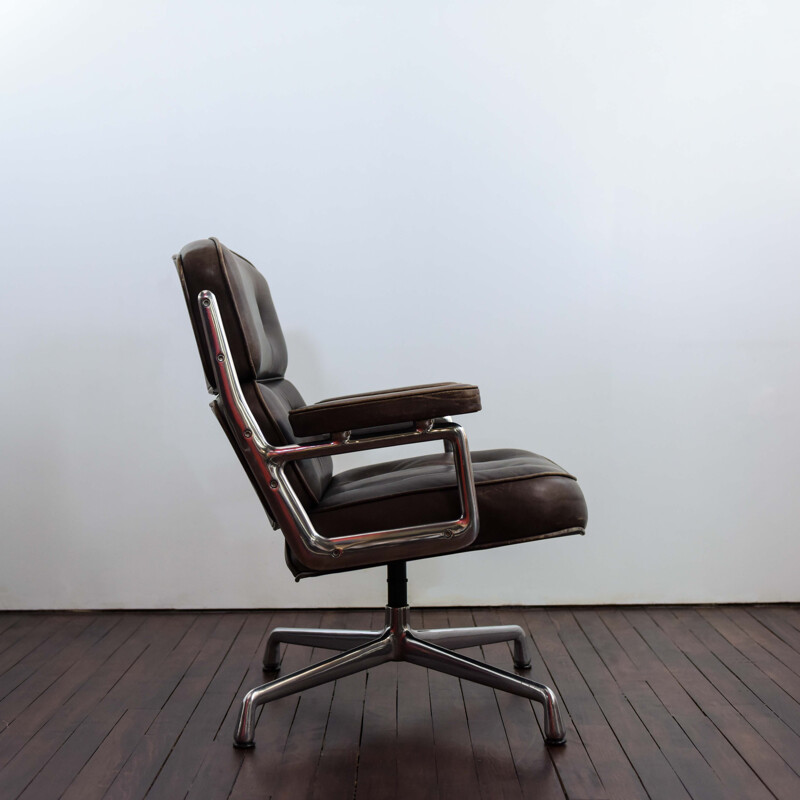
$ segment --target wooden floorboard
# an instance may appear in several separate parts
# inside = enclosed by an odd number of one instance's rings
[[[359,760],[359,744],[361,736],[367,674],[362,672],[336,681],[334,685],[332,699],[325,723],[325,734],[315,771],[312,789],[306,796],[319,800],[325,800],[329,797],[349,797],[356,782]],[[353,629],[372,630],[373,616],[370,611],[343,612],[337,620],[337,627],[345,626]]]
[[[440,673],[429,672],[428,677],[436,769],[436,781],[438,796],[446,800],[474,800],[480,797],[478,777],[466,710],[464,705],[460,681]],[[424,628],[440,628],[449,626],[447,610],[442,609],[425,610],[421,615]],[[434,781],[429,776],[428,785]]]
[[[575,665],[585,680],[610,728],[623,751],[638,782],[634,781],[629,791],[620,786],[619,793],[628,796],[638,795],[663,800],[677,800],[689,797],[678,776],[660,749],[657,743],[626,697],[623,687],[609,670],[590,639],[579,624],[574,614],[566,610],[557,610],[549,614],[558,629],[558,633]],[[586,626],[591,630],[591,625],[587,621]]]
[[[381,629],[383,611],[341,611],[0,613],[0,800],[99,800],[103,798],[191,800],[311,799],[535,800],[688,800],[797,800],[800,796],[800,605],[744,606],[711,607],[491,608],[413,610],[411,626],[425,628],[518,623],[531,636],[532,668],[515,670],[509,642],[468,648],[464,655],[552,686],[560,698],[569,742],[562,748],[543,744],[543,713],[537,702],[395,661],[272,703],[260,710],[254,750],[234,750],[231,738],[243,693],[268,679],[260,667],[268,631],[272,626]],[[282,647],[281,675],[300,669],[333,655],[320,648]]]
[[[583,780],[591,779],[593,784],[569,792],[588,797],[621,797],[642,798],[646,795],[638,777],[603,713],[586,680],[570,655],[556,625],[548,612],[538,610],[526,613],[525,618],[535,644],[547,666],[552,679],[553,688],[559,693],[576,732],[572,739],[580,739],[595,776],[590,775],[586,766],[579,770],[572,770],[574,777]]]
[[[354,796],[359,800],[372,797],[393,800],[397,797],[397,766],[398,758],[397,735],[397,663],[391,662],[376,669],[368,671],[364,698],[358,767]],[[381,613],[374,611],[370,628],[375,629],[381,627],[383,622]]]

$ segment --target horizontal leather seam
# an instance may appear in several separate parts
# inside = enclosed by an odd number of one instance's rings
[[[456,491],[458,487],[454,484],[445,486],[422,487],[417,489],[407,490],[394,494],[386,495],[376,498],[366,498],[329,506],[323,506],[308,510],[313,514],[335,510],[384,501],[391,499],[399,498],[439,491]],[[577,481],[576,477],[567,472],[547,472],[502,478],[488,479],[475,482],[476,487],[529,480],[547,477],[561,477],[572,480]]]

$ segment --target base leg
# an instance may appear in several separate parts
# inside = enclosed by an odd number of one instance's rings
[[[547,686],[498,669],[416,638],[409,634],[403,641],[403,659],[412,663],[457,677],[532,699],[542,704],[545,714],[545,739],[547,744],[556,745],[565,744],[566,735],[555,693]]]
[[[251,690],[247,693],[243,699],[234,737],[234,746],[245,748],[254,746],[255,712],[259,706],[272,701],[373,667],[392,659],[394,649],[391,637],[387,634],[366,644]]]
[[[531,661],[528,638],[520,626],[516,625],[503,625],[481,627],[416,630],[411,631],[414,637],[419,639],[442,647],[456,650],[481,645],[513,641],[513,661],[515,668],[526,669],[530,667]]]
[[[272,629],[269,635],[265,649],[263,661],[263,667],[265,671],[277,671],[280,667],[279,649],[281,643],[318,647],[335,650],[349,650],[367,643],[379,637],[384,631],[334,630],[328,630],[297,628],[279,628]]]

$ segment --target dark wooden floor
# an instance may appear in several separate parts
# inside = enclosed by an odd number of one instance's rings
[[[77,614],[0,613],[0,799],[90,798],[323,798],[538,798],[687,798],[718,799],[800,798],[800,607],[793,606],[733,607],[430,610],[416,613],[411,624],[429,627],[516,622],[529,629],[535,644],[532,677],[551,684],[562,698],[569,737],[566,747],[548,748],[542,743],[540,710],[526,700],[404,664],[391,664],[267,705],[258,725],[255,751],[235,751],[230,744],[239,697],[261,681],[260,656],[269,626],[380,627],[383,614],[368,612],[87,613]],[[289,646],[283,671],[294,670],[330,653]],[[465,652],[510,669],[510,649],[505,643]]]

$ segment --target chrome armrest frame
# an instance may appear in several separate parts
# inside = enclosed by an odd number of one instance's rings
[[[206,339],[214,370],[218,393],[213,402],[219,405],[234,432],[245,457],[268,496],[268,503],[291,548],[304,564],[314,569],[345,568],[453,551],[465,547],[475,539],[478,531],[478,511],[472,467],[466,435],[462,427],[450,421],[423,420],[414,422],[414,430],[353,438],[349,431],[332,434],[330,441],[301,445],[273,446],[267,441],[246,400],[233,362],[216,298],[211,291],[201,291],[198,300]],[[418,443],[440,439],[452,447],[460,505],[460,516],[454,520],[333,537],[326,537],[317,532],[286,474],[286,467],[293,461],[372,449]],[[333,566],[330,559],[336,559],[340,562]]]

